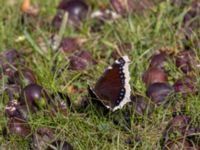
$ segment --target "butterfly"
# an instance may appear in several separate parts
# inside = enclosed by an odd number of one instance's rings
[[[129,84],[130,78],[129,67],[130,61],[128,57],[129,56],[123,56],[116,60],[112,65],[108,67],[102,75],[97,81],[93,89],[90,89],[90,93],[94,96],[107,108],[113,111],[120,109],[127,103],[131,101],[130,98],[131,93],[130,82]]]

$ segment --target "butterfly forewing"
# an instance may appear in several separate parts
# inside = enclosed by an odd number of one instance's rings
[[[122,77],[123,77],[123,73],[121,69],[120,71],[120,64],[116,63],[115,62],[112,66],[107,69],[97,82],[95,86],[94,91],[97,96],[102,102],[105,105],[110,108],[113,108],[121,102],[119,101],[123,99],[123,94],[121,94],[121,89],[122,91],[124,85]],[[122,73],[119,73],[120,72]],[[121,95],[121,98],[120,96]]]

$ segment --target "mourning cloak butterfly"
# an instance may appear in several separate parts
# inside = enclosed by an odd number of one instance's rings
[[[130,62],[128,56],[123,56],[115,61],[112,66],[109,66],[102,75],[97,82],[93,90],[90,90],[96,97],[105,107],[114,111],[121,108],[127,103],[131,101],[130,98],[131,90],[129,82],[130,80],[129,69],[128,69]]]

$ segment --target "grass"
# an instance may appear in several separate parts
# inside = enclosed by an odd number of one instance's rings
[[[69,94],[71,100],[75,105],[80,97],[87,95],[87,85],[93,86],[105,68],[114,61],[110,56],[113,49],[120,43],[129,42],[134,46],[128,56],[132,62],[130,66],[131,82],[130,82],[132,89],[137,89],[138,92],[145,96],[146,89],[141,79],[141,75],[148,66],[150,56],[161,48],[170,48],[177,52],[181,50],[185,44],[182,35],[178,30],[182,23],[184,12],[185,14],[188,8],[180,8],[176,6],[171,6],[167,1],[156,5],[153,10],[148,11],[144,14],[136,14],[127,18],[122,18],[112,22],[108,22],[103,26],[103,30],[97,34],[93,34],[89,32],[90,26],[93,22],[89,20],[84,22],[79,32],[70,27],[65,30],[64,36],[78,36],[86,38],[87,42],[82,45],[83,49],[90,51],[95,59],[98,60],[98,64],[91,67],[83,72],[64,70],[60,77],[56,78],[59,69],[65,68],[68,63],[62,53],[52,53],[50,47],[47,53],[44,53],[39,46],[39,39],[45,41],[54,32],[47,25],[55,14],[58,0],[52,1],[33,1],[41,6],[41,15],[37,18],[27,18],[24,24],[21,23],[20,3],[19,2],[14,5],[9,4],[10,1],[0,0],[1,5],[0,10],[0,52],[10,48],[16,48],[25,54],[30,67],[36,74],[38,83],[43,86],[50,92],[60,91],[67,92],[69,86],[76,86],[84,92],[70,93]],[[181,96],[175,99],[175,106],[170,105],[166,108],[161,106],[154,109],[151,115],[138,116],[135,114],[131,114],[131,128],[125,131],[124,117],[117,114],[111,114],[107,116],[98,113],[92,108],[88,109],[85,113],[69,112],[68,117],[65,117],[59,114],[53,118],[43,111],[34,114],[29,117],[29,121],[33,134],[39,127],[49,127],[55,130],[56,138],[67,140],[76,149],[101,149],[110,150],[133,149],[151,150],[152,149],[162,149],[159,143],[163,132],[168,122],[172,118],[173,108],[180,112],[179,104],[184,104],[186,107],[186,114],[191,117],[193,126],[200,127],[200,94],[196,95],[190,95],[183,99]],[[30,149],[30,145],[31,137],[23,138],[12,135],[8,141],[0,136],[0,145],[8,144],[14,146],[18,149]],[[7,119],[4,114],[4,110],[7,99],[4,94],[0,99],[0,131],[7,126]],[[174,67],[172,62],[169,67],[170,71],[170,83],[184,74],[181,71]],[[193,39],[189,40],[189,45],[196,53],[199,58],[200,55],[200,49],[194,47],[194,40],[198,39],[198,35]],[[51,69],[54,64],[54,60],[58,60],[57,71],[53,75]],[[120,118],[121,124],[116,126],[113,122],[113,116]],[[125,142],[129,137],[134,143],[134,147],[129,147]],[[19,43],[15,40],[24,35],[27,38]],[[90,2],[97,7],[96,0]],[[198,28],[196,35],[200,33]],[[106,57],[101,59],[102,54]],[[107,1],[102,1],[102,3],[107,3]],[[200,78],[197,79],[199,84]]]

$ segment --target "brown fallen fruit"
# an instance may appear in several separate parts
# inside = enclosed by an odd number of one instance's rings
[[[150,59],[150,64],[149,68],[156,67],[157,68],[164,69],[164,66],[167,61],[168,57],[167,53],[163,52],[161,52],[158,54],[153,55]]]
[[[86,41],[86,39],[77,37],[73,38],[67,37],[68,38],[63,38],[63,41],[62,39],[60,47],[63,52],[68,53],[72,53],[81,48],[78,47]]]
[[[28,85],[22,90],[21,95],[19,100],[21,104],[25,104],[25,105],[27,104],[28,105],[30,110],[34,112],[35,111],[38,109],[40,109],[46,107],[50,100],[50,99],[46,91],[42,86],[35,84],[30,84]]]
[[[8,102],[5,108],[5,113],[7,117],[18,117],[19,113],[17,111],[17,106],[19,106],[19,105],[18,101],[14,100],[12,100]]]
[[[13,78],[10,79],[10,81],[17,84],[23,86],[21,87],[34,83],[36,83],[36,78],[32,70],[28,68],[22,68],[20,71],[20,69],[14,73]]]
[[[152,84],[155,83],[163,83],[167,82],[168,78],[167,80],[167,73],[165,73],[165,71],[161,69],[157,68],[153,67],[155,68],[150,68],[143,73],[142,79],[144,83],[145,83],[147,87]]]
[[[169,122],[163,135],[164,135],[166,139],[166,137],[168,134],[175,133],[175,132],[178,133],[182,136],[184,136],[186,131],[189,129],[190,123],[190,118],[188,116],[182,115],[178,115],[176,116]]]
[[[94,59],[93,61],[92,56],[90,52],[83,50],[84,51],[80,51],[69,57],[69,69],[72,70],[81,70],[79,71],[87,69],[90,65],[94,64]]]
[[[191,40],[194,36],[195,38],[195,31],[198,30],[199,26],[200,26],[200,22],[198,21],[198,17],[200,14],[200,4],[199,0],[193,0],[191,4],[191,6],[190,4],[188,10],[185,14],[183,20],[182,29],[181,29],[184,34],[186,39]]]
[[[163,150],[198,150],[198,148],[194,147],[188,139],[180,138],[181,139],[171,140],[167,141],[164,146]]]
[[[169,101],[165,101],[168,99],[166,99],[173,91],[173,89],[169,84],[165,83],[154,83],[150,85],[147,89],[146,93],[149,98],[151,98],[152,102],[153,102],[157,105],[165,104]]]
[[[11,118],[8,122],[8,126],[10,133],[15,134],[20,136],[25,137],[29,135],[30,135],[31,131],[31,129],[28,123],[25,121],[21,119],[17,118]]]
[[[65,1],[67,0],[62,0],[59,5],[58,7],[58,11],[52,22],[55,28],[58,29],[61,27],[62,20],[65,13],[66,12],[68,12],[69,15],[68,20],[68,24],[70,25],[79,26],[80,22],[85,19],[86,19],[89,9],[88,5],[86,4],[84,0],[73,0]]]
[[[195,51],[188,50],[184,50],[182,51],[181,51],[177,54],[176,59],[176,66],[181,69],[184,73],[188,73],[196,68],[198,63],[197,60],[196,56],[194,52]]]
[[[175,92],[180,93],[184,96],[188,95],[189,94],[194,94],[198,93],[197,81],[195,77],[187,76],[184,77],[177,80],[176,81],[173,86],[175,91]]]
[[[25,63],[25,61],[21,53],[15,49],[8,49],[4,51],[0,54],[0,63],[1,65],[5,64],[9,64],[15,66],[20,65],[24,65]]]
[[[51,141],[53,141],[55,137],[53,132],[50,128],[42,127],[43,128],[39,128],[36,132],[36,133],[33,134],[32,143],[32,145],[33,149],[38,150],[43,150],[47,148],[49,143],[51,143]]]
[[[20,105],[20,103],[15,100],[11,100],[13,101],[9,101],[5,108],[5,113],[7,117],[12,118],[14,117],[17,118],[25,120],[28,118],[28,110],[26,106],[27,105]]]

